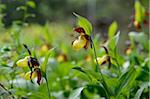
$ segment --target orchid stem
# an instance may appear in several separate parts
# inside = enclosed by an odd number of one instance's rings
[[[0,83],[0,87],[1,87],[6,91],[12,96],[12,99],[15,99],[14,95],[7,89],[4,87],[5,86]]]
[[[49,99],[51,99],[51,96],[49,86],[47,78],[47,74],[45,77],[47,87],[48,93],[48,95]]]
[[[96,50],[93,40],[91,38],[91,41],[93,48],[95,58],[96,62],[96,66],[95,71],[100,73],[100,74],[102,78],[102,83],[106,92],[106,95],[107,99],[109,99],[109,93],[107,85],[105,81],[102,73],[99,67],[99,64],[98,63]]]

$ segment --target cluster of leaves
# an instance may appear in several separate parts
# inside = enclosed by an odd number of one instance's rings
[[[149,89],[150,85],[149,80],[149,58],[148,54],[149,46],[149,40],[147,36],[146,29],[145,27],[141,27],[141,30],[129,32],[129,43],[126,50],[124,54],[119,53],[118,42],[120,41],[120,37],[121,31],[118,30],[119,26],[115,20],[109,27],[108,32],[108,39],[105,43],[101,43],[101,42],[97,37],[93,38],[92,31],[93,28],[91,23],[85,18],[79,15],[74,13],[77,19],[77,26],[82,27],[85,31],[85,33],[92,39],[88,42],[92,43],[92,48],[90,49],[74,51],[71,47],[71,40],[68,45],[68,39],[65,44],[59,36],[54,35],[54,31],[58,30],[58,25],[56,30],[50,31],[48,26],[52,27],[54,24],[51,25],[47,24],[43,27],[38,27],[38,29],[35,25],[36,31],[43,31],[42,40],[39,40],[39,37],[32,38],[32,41],[28,40],[23,32],[24,27],[17,23],[14,23],[8,32],[12,35],[10,44],[6,45],[0,49],[0,98],[23,98],[36,99],[34,98],[43,99],[53,98],[59,99],[63,99],[67,98],[72,99],[79,99],[77,98],[86,99],[95,99],[103,98],[122,99],[135,98],[135,99],[146,98],[147,99],[149,95]],[[28,67],[24,67],[23,69],[17,67],[16,62],[21,59],[28,55],[24,48],[23,49],[22,43],[27,43],[31,49],[31,44],[34,49],[32,49],[33,56],[37,58],[41,64],[39,68],[40,68],[43,76],[42,82],[40,86],[35,83],[31,83],[30,80],[26,80],[22,78],[22,73],[30,71]],[[29,36],[34,37],[36,34],[32,34]],[[49,49],[56,47],[53,51]],[[96,59],[99,64],[94,63]],[[95,57],[93,57],[93,49],[94,53]],[[32,80],[35,82],[36,78]],[[107,55],[107,58],[103,57]],[[102,60],[104,62],[98,62]],[[109,63],[112,65],[109,67]],[[49,95],[47,93],[47,87],[48,91]],[[43,39],[44,43],[42,41]]]

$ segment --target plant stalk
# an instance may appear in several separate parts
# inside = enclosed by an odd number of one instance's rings
[[[12,97],[12,99],[15,99],[14,95],[7,89],[4,87],[5,86],[0,83],[0,87],[2,87],[6,92],[7,90],[8,94],[10,94]]]
[[[46,85],[47,85],[48,95],[49,99],[51,99],[51,96],[49,86],[47,78],[47,75],[45,75]]]
[[[100,73],[100,74],[102,78],[102,83],[106,92],[107,99],[109,99],[109,93],[107,85],[102,74],[101,70],[99,68],[99,64],[98,63],[96,50],[93,40],[91,38],[91,41],[93,48],[95,58],[96,62],[96,66],[95,71]]]

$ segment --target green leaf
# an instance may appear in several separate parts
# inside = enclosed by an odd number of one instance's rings
[[[108,32],[109,38],[112,38],[115,34],[117,31],[118,26],[116,21],[114,21],[109,27]]]
[[[145,9],[144,8],[138,0],[136,0],[135,5],[135,20],[140,23],[144,20],[145,14]]]
[[[89,74],[86,73],[85,70],[80,67],[76,66],[78,67],[75,67],[71,68],[74,69],[80,72],[81,72],[87,76],[89,81],[92,81],[92,79]]]
[[[72,69],[78,70],[79,71],[83,73],[87,73],[80,67],[73,67]]]
[[[99,72],[92,71],[92,70],[79,67],[75,67],[72,69],[75,69],[83,73],[90,79],[91,83],[101,83],[105,90],[105,93],[107,97],[109,97],[107,92],[108,92],[108,86],[107,88],[106,82],[105,84],[102,80],[101,74],[100,76]],[[106,91],[106,90],[107,90],[107,91]]]
[[[48,62],[49,56],[50,58],[51,52],[55,49],[53,48],[48,51],[46,57],[45,55],[45,59],[42,65],[41,64],[41,69],[43,73],[46,73],[46,66]]]
[[[77,24],[78,26],[83,28],[85,30],[86,34],[90,35],[92,31],[92,26],[90,22],[85,18],[75,13],[73,13],[77,18]]]
[[[118,33],[113,37],[109,40],[109,44],[108,45],[109,49],[114,50],[116,47],[117,46],[120,34],[120,31],[118,31]]]
[[[35,2],[31,1],[28,1],[27,4],[29,6],[32,8],[35,8],[36,6]]]
[[[80,97],[79,97],[81,93],[84,88],[85,87],[81,87],[79,88],[78,88],[74,90],[70,93],[69,99],[80,99]]]
[[[97,81],[101,80],[101,75],[100,77],[99,73],[96,72],[91,70],[79,67],[75,67],[71,69],[79,70],[78,71],[83,73],[88,76],[90,80],[94,80],[95,81],[96,80]]]
[[[112,78],[114,77],[110,78],[110,75],[108,78],[106,75],[105,80],[105,81],[109,89],[109,91],[111,94],[115,95],[115,88],[117,87],[118,83],[119,83],[117,78]]]
[[[122,91],[130,86],[135,80],[138,74],[138,72],[136,72],[140,69],[139,68],[135,69],[136,68],[132,67],[128,70],[122,75],[121,76],[119,79],[119,83],[117,87],[116,86],[116,90],[115,93],[119,96]],[[138,70],[137,71],[137,69],[138,69]]]
[[[146,87],[150,86],[150,82],[143,82],[140,86],[140,90],[139,88],[136,94],[135,93],[134,99],[140,99],[140,97],[143,91]]]

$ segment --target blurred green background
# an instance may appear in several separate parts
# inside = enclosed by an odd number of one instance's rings
[[[96,33],[100,35],[101,39],[107,40],[107,31],[109,26],[112,22],[113,21],[117,21],[119,28],[118,28],[121,32],[121,39],[123,39],[119,42],[120,44],[124,43],[124,40],[127,39],[127,32],[132,30],[136,30],[133,28],[128,29],[128,26],[130,22],[130,18],[134,13],[134,1],[136,0],[80,0],[82,1],[76,0],[0,0],[0,20],[1,26],[0,28],[4,27],[9,28],[13,23],[14,22],[25,22],[31,24],[41,25],[44,26],[47,22],[51,24],[56,24],[60,25],[56,27],[56,32],[60,32],[61,31],[57,31],[57,29],[62,28],[65,32],[70,32],[70,31],[73,27],[75,24],[75,18],[74,18],[72,13],[75,12],[87,18],[91,21],[94,27],[94,33]],[[145,6],[146,10],[148,10],[148,0],[140,0],[143,5]],[[69,31],[65,30],[66,27],[70,29]],[[67,35],[64,33],[60,33],[62,35]],[[0,32],[0,33],[4,35],[4,32]],[[56,34],[60,34],[58,33],[56,33]]]
[[[32,0],[0,0],[1,6],[1,14],[5,15],[4,16],[2,19],[3,23],[4,21],[5,26],[9,26],[11,25],[13,21],[19,20],[23,20],[24,18],[24,11],[22,10],[18,10],[19,5],[20,6],[27,6],[27,13],[34,14],[34,17],[31,16],[26,19],[26,22],[32,23],[36,23],[43,24],[47,21],[52,22],[65,22],[67,25],[68,23],[68,22],[72,21],[72,13],[74,12],[78,13],[83,16],[87,17],[93,24],[95,26],[97,26],[97,28],[101,28],[104,27],[100,25],[106,25],[110,24],[112,20],[116,20],[121,28],[126,28],[128,24],[130,15],[133,15],[134,11],[134,1],[136,0],[84,0],[80,1],[76,0]],[[146,8],[148,11],[148,0],[140,0],[141,2]],[[33,1],[26,5],[26,2]]]

